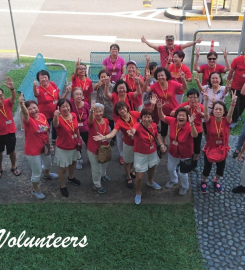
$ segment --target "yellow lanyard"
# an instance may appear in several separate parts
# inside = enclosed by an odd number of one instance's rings
[[[3,104],[3,112],[1,109],[0,111],[7,120],[8,118],[8,117],[5,110],[4,106],[4,102]]]
[[[174,63],[175,70],[174,74],[176,82],[177,81],[178,75],[181,70],[182,64],[181,65],[179,69],[177,70],[176,71],[176,66]]]
[[[63,119],[65,118],[61,115],[62,118],[65,122],[70,128],[73,132],[75,134],[73,121],[71,118],[70,122],[71,120],[71,125],[65,120],[67,119]]]
[[[76,106],[74,101],[74,104],[76,108],[79,120],[79,122],[83,122],[81,120],[83,115],[83,111],[84,105],[82,108],[82,114],[79,114],[78,108]]]
[[[153,138],[151,135],[149,135],[148,131],[147,134],[150,142],[150,146],[152,146],[152,142]],[[153,135],[154,131],[152,127],[151,125],[149,129],[152,128],[152,133]]]
[[[133,78],[132,77],[133,81],[133,83],[131,86],[130,78],[128,74],[127,77],[128,75],[128,80],[129,88],[133,91],[135,86],[135,82]]]
[[[78,78],[79,80],[80,88],[84,91],[85,91],[86,81],[87,78],[85,78],[85,80],[82,88],[82,83],[81,82],[83,81]]]
[[[55,99],[54,90],[53,93],[51,93],[47,90],[48,89],[42,86],[40,87],[43,88],[46,92],[48,94],[53,97],[54,101]],[[50,85],[50,84],[49,83],[49,85]]]
[[[101,124],[95,119],[101,130],[103,135],[105,135],[106,125],[105,120],[104,123],[104,132],[102,126],[103,125],[99,125]]]
[[[213,91],[212,94],[212,102],[215,102],[215,95],[218,93]]]
[[[117,56],[117,58],[114,65],[113,64],[111,60],[111,59],[110,57],[110,62],[112,66],[114,72],[115,70],[116,65],[118,58]]]
[[[218,130],[217,124],[215,119],[215,125],[218,137],[218,140],[220,138],[220,134],[222,125],[222,119],[221,121],[219,129]]]
[[[214,72],[216,68],[216,63],[214,69],[212,72]],[[208,71],[210,76],[210,70],[208,66]]]
[[[168,88],[168,84],[167,82],[167,86],[166,90],[163,90],[163,88],[161,86],[159,82],[158,82],[163,94],[164,97],[167,101],[168,93],[167,92]]]
[[[122,119],[131,129],[133,127],[134,123],[132,115],[130,117],[130,121],[128,122],[124,119],[122,117]],[[132,127],[130,124],[131,120],[132,122]]]
[[[178,132],[179,132],[181,128],[178,129],[178,124],[176,124],[176,133],[175,140],[177,143]]]

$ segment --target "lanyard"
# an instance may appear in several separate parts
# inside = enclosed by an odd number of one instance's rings
[[[79,120],[79,122],[83,122],[80,120],[82,120],[83,112],[84,105],[82,108],[82,114],[79,114],[78,108],[76,106],[74,101],[75,108],[76,108]]]
[[[222,118],[219,129],[218,130],[217,124],[215,119],[215,125],[218,137],[218,140],[220,138],[220,134],[222,125],[222,120],[223,120]]]
[[[217,95],[217,92],[214,92],[213,90],[212,95],[212,102],[215,102],[215,95]]]
[[[214,72],[216,68],[216,64],[215,63],[214,70],[211,72]],[[210,70],[208,66],[208,71],[210,76]]]
[[[105,120],[104,123],[104,132],[102,126],[103,125],[99,125],[101,124],[95,119],[101,130],[103,135],[105,135],[106,125]]]
[[[7,120],[8,118],[8,117],[4,107],[4,102],[3,105],[3,112],[1,109],[0,111]]]
[[[181,128],[178,129],[178,124],[176,124],[176,133],[175,140],[177,143],[178,132],[179,132]]]
[[[195,112],[196,108],[196,107],[192,110],[190,107],[191,115]]]
[[[178,75],[181,70],[182,64],[181,64],[179,69],[177,71],[176,68],[176,64],[174,64],[175,70],[174,74],[175,78],[175,80],[176,82],[178,77],[179,79],[179,76]]]
[[[167,91],[168,87],[168,83],[167,82],[167,87],[164,91],[163,88],[161,86],[159,82],[158,82],[163,94],[164,98],[167,100],[168,95]]]
[[[39,122],[44,125],[46,125],[47,121],[46,118],[44,122],[43,122],[38,119],[34,119],[34,120]],[[39,115],[38,117],[40,117]]]
[[[117,58],[114,65],[113,64],[111,60],[111,56],[110,58],[110,62],[112,66],[114,72],[115,71],[116,63],[117,65],[118,56]]]
[[[132,85],[130,79],[129,75],[127,75],[128,77],[128,83],[129,81],[128,85],[129,83],[129,88],[133,91],[135,87],[135,82],[133,78],[132,77],[133,81],[133,83]]]
[[[132,115],[130,115],[130,120],[128,123],[125,119],[121,118],[131,129],[133,127],[134,123],[134,121]],[[132,120],[132,127],[130,124]]]
[[[47,90],[48,89],[42,86],[40,87],[43,88],[46,92],[48,94],[53,97],[54,101],[55,99],[54,90],[53,93],[52,93]],[[50,85],[49,83],[49,85],[48,88]],[[52,90],[53,90],[53,89],[52,88]]]
[[[79,81],[80,87],[83,91],[85,91],[86,81],[87,78],[85,76],[85,80],[82,88],[82,79],[81,81],[78,77]]]
[[[75,134],[73,121],[71,118],[71,125],[65,120],[67,119],[63,119],[65,118],[61,115],[62,118],[65,122],[70,128],[73,132]]]
[[[152,142],[153,138],[151,135],[149,135],[148,131],[147,134],[150,142],[150,146],[152,146]],[[149,129],[151,128],[152,129],[152,133],[153,135],[154,131],[151,125]]]

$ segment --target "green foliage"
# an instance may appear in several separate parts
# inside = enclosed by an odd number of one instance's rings
[[[131,204],[97,205],[69,204],[65,203],[36,203],[38,204],[8,205],[1,205],[0,212],[0,227],[12,232],[10,238],[14,236],[18,238],[22,231],[26,229],[26,237],[46,237],[54,232],[57,237],[77,236],[80,241],[86,234],[88,243],[86,247],[48,248],[33,247],[9,248],[6,242],[0,253],[0,269],[127,269],[202,269],[203,261],[199,253],[192,204],[174,205],[144,205],[136,206]]]

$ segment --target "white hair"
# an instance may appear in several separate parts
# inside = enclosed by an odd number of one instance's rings
[[[99,103],[95,103],[94,107],[95,109],[100,108],[103,110],[105,109],[103,108],[105,108],[103,104]]]

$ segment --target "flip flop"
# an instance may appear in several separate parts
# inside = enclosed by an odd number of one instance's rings
[[[0,170],[0,179],[2,177],[3,171],[4,170]]]
[[[133,182],[132,179],[127,179],[126,177],[127,187],[129,188],[133,188]],[[132,181],[131,183],[127,182],[129,181]]]
[[[17,168],[11,169],[11,171],[15,176],[19,176],[21,173],[18,168],[19,167],[15,167]]]

